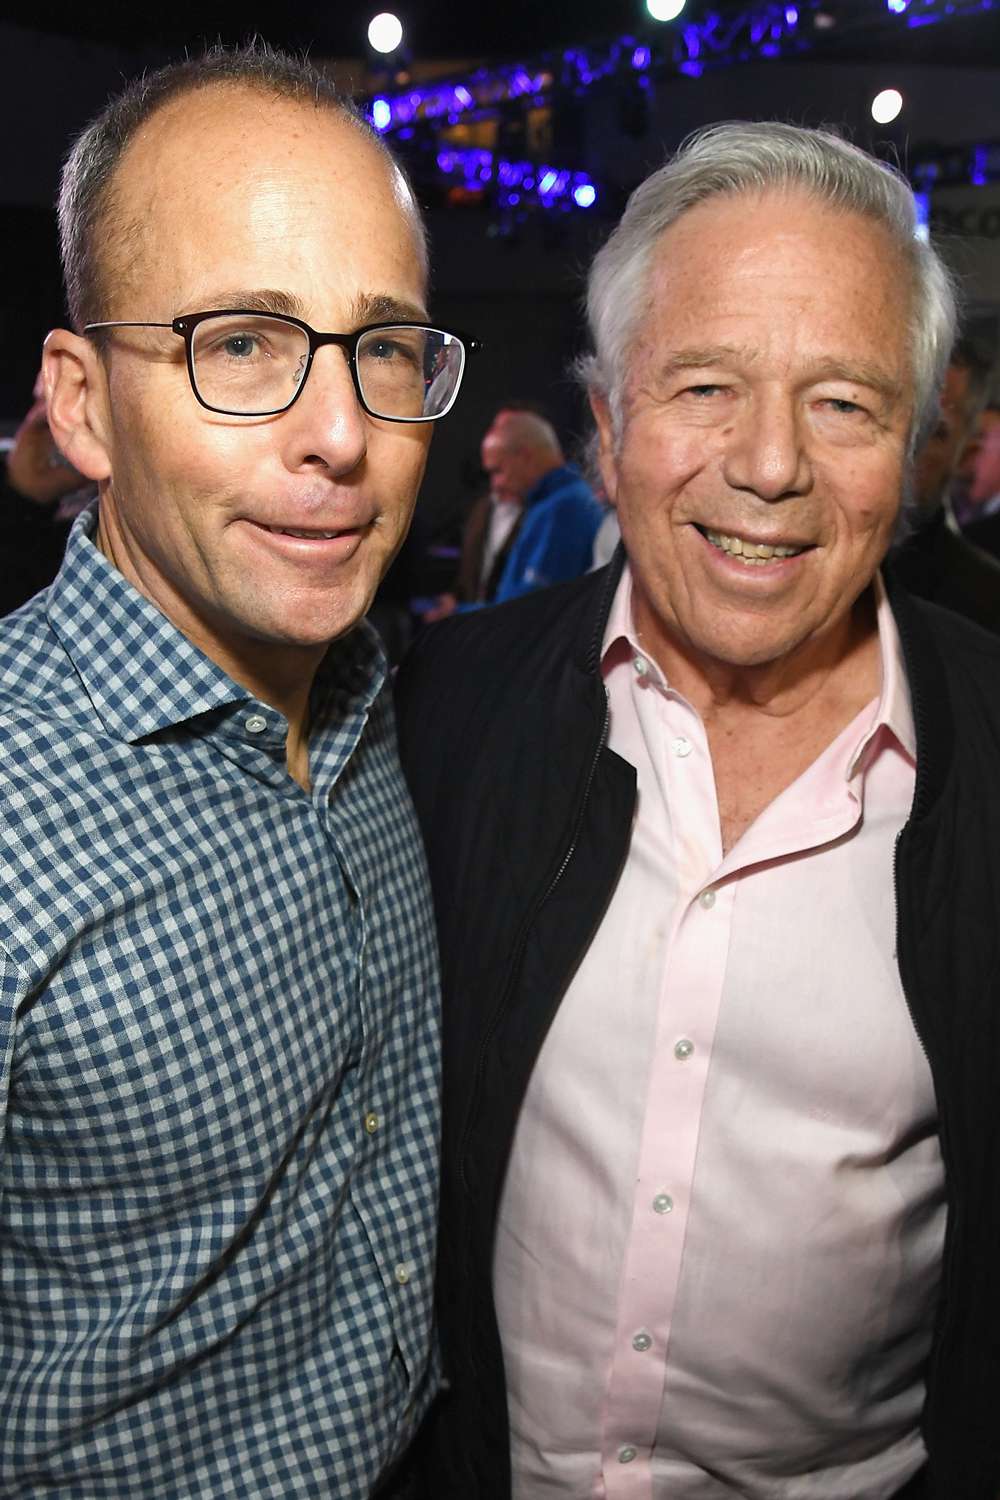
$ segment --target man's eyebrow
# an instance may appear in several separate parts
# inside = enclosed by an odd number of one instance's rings
[[[903,386],[885,370],[878,366],[862,360],[842,360],[831,359],[818,363],[812,374],[813,382],[824,380],[839,380],[869,388],[891,403],[899,402],[903,394]]]
[[[841,380],[872,389],[887,401],[895,403],[903,396],[903,387],[885,369],[864,360],[843,360],[832,358],[818,361],[809,367],[808,384],[824,380]],[[688,347],[668,352],[660,367],[661,373],[667,375],[691,369],[711,368],[731,362],[752,365],[759,357],[758,351],[734,345],[721,344],[701,347]]]
[[[266,314],[303,318],[303,304],[294,294],[277,289],[238,289],[213,290],[198,297],[198,307],[192,307],[190,311],[239,309]]]
[[[240,309],[265,314],[295,317],[307,322],[305,306],[296,295],[279,289],[253,289],[239,288],[211,292],[200,298],[200,305],[190,311]],[[353,300],[347,328],[335,330],[346,332],[370,323],[398,321],[424,322],[428,314],[422,306],[386,294],[362,293]]]
[[[715,366],[731,361],[750,364],[758,357],[755,351],[739,346],[728,344],[719,344],[710,346],[691,346],[667,352],[660,367],[664,374],[699,368]]]
[[[428,316],[426,310],[421,306],[388,294],[364,293],[355,298],[352,308],[354,327],[360,327],[366,324],[398,320],[402,322],[424,322]]]

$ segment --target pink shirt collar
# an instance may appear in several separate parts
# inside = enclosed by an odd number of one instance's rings
[[[881,689],[875,712],[846,761],[846,775],[849,782],[863,769],[863,756],[883,729],[890,734],[913,764],[916,760],[915,728],[901,642],[880,573],[875,573],[874,582],[881,668]],[[640,643],[633,619],[633,583],[630,569],[626,561],[609,616],[602,644],[602,667],[607,668],[612,650],[620,642],[632,653],[646,660],[649,672],[666,689],[670,689],[665,676]]]

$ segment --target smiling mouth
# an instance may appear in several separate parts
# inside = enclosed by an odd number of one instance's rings
[[[360,526],[342,528],[335,530],[322,530],[314,528],[303,528],[287,527],[258,523],[263,530],[276,535],[284,535],[299,539],[316,540],[330,540],[345,536],[351,536],[359,534],[364,528]]]
[[[747,566],[759,566],[772,561],[795,557],[810,549],[807,545],[756,543],[732,534],[724,533],[696,524],[696,528],[713,546]]]

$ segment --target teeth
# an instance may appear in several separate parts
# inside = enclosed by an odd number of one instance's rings
[[[297,538],[310,539],[332,539],[340,535],[340,531],[322,531],[299,529],[284,527],[269,526],[265,528],[276,534],[283,534]]]
[[[711,543],[731,556],[740,558],[745,565],[758,565],[775,558],[785,558],[795,556],[806,549],[802,547],[749,542],[739,537],[706,529],[704,533]]]

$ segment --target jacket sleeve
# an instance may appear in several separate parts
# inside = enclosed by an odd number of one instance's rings
[[[587,572],[590,566],[594,538],[601,519],[598,503],[573,496],[542,506],[528,514],[509,557],[495,597],[497,603],[512,599],[537,589],[578,577]]]

